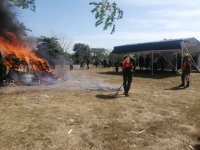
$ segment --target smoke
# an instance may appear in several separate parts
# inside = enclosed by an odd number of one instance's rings
[[[123,86],[121,89],[119,89],[120,85],[116,84],[110,84],[106,79],[99,77],[94,77],[85,75],[85,73],[80,70],[76,70],[76,71],[75,75],[74,72],[72,76],[70,72],[69,71],[68,76],[67,83],[65,83],[65,87],[67,87],[67,89],[74,90],[89,90],[94,92],[98,91],[107,92],[111,92],[119,90],[123,90]],[[81,71],[82,73],[78,72]]]
[[[23,24],[22,24],[17,20],[16,15],[19,15],[16,13],[14,13],[14,6],[6,0],[1,0],[0,3],[0,36],[4,36],[3,37],[8,39],[7,32],[11,32],[15,34],[18,38],[22,36],[24,34],[25,34],[24,28]]]
[[[29,85],[33,84],[32,83],[33,78],[35,78],[35,76],[31,74],[24,73],[20,73],[13,70],[9,72],[9,75],[11,78],[12,79],[16,82],[18,82],[22,84]]]
[[[24,44],[25,44],[27,49],[31,49],[36,50],[37,48],[37,39],[35,37],[31,36],[27,37],[28,36],[23,36],[23,38]]]

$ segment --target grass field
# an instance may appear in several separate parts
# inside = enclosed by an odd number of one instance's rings
[[[96,68],[92,66],[89,70],[77,70],[69,71],[69,65],[63,68],[57,67],[54,71],[55,76],[64,76],[68,79],[56,85],[42,86],[14,86],[0,87],[0,150],[51,150],[55,149],[62,150],[85,150],[89,149],[96,150],[179,150],[200,150],[200,73],[191,73],[191,84],[189,88],[185,89],[177,87],[180,83],[180,76],[169,74],[158,74],[152,75],[148,73],[135,73],[131,87],[129,97],[125,97],[121,89],[115,98],[116,90],[122,85],[122,76],[121,72],[115,73],[112,68]]]

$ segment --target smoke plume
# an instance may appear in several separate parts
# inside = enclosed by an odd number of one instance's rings
[[[6,0],[0,0],[0,36],[5,37],[3,38],[9,39],[9,37],[7,35],[8,32],[14,33],[19,39],[22,35],[25,35],[25,30],[24,32],[25,26],[23,26],[23,24],[19,22],[16,16],[18,15],[18,14],[14,12],[14,8],[13,4],[9,2]]]

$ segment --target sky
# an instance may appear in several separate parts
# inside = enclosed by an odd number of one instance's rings
[[[20,14],[18,19],[26,25],[26,27],[32,30],[32,32],[28,32],[28,35],[38,37],[42,35],[45,36],[52,36],[52,32],[65,35],[67,37],[73,40],[73,43],[83,43],[88,45],[92,48],[105,48],[111,50],[116,46],[127,44],[160,41],[166,39],[188,38],[193,37],[200,41],[200,0],[191,0],[193,1],[185,0],[108,0],[111,2],[116,2],[118,7],[123,10],[124,13],[123,18],[115,22],[116,26],[115,33],[111,34],[112,27],[107,29],[109,30],[103,31],[103,24],[95,28],[95,16],[90,11],[95,7],[89,4],[89,2],[98,2],[102,0],[35,0],[36,4],[36,11],[34,12],[28,9],[25,10],[19,9]]]

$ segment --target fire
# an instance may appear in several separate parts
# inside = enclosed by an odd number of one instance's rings
[[[52,70],[50,69],[49,65],[46,60],[40,58],[35,55],[31,50],[32,49],[26,49],[22,41],[21,41],[13,34],[8,32],[9,40],[6,39],[0,36],[0,49],[5,56],[4,59],[4,61],[8,70],[12,69],[16,70],[19,69],[21,63],[22,64],[25,66],[29,66],[31,65],[34,72],[52,74]]]

